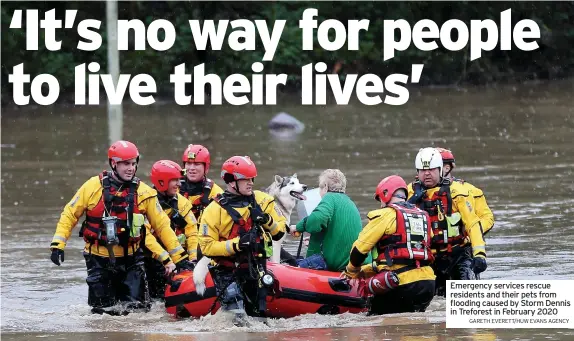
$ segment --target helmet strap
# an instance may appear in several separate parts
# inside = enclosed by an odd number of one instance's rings
[[[116,167],[112,165],[111,159],[109,159],[109,164],[113,174],[115,178],[123,182],[125,182],[125,180],[117,173],[116,168]]]
[[[232,185],[232,189],[233,187],[235,191],[240,195],[245,195],[241,193],[239,189],[238,182],[236,179],[234,182],[234,185]]]
[[[112,167],[112,171],[115,178],[122,182],[127,182],[126,180],[122,178],[116,170],[116,167]]]

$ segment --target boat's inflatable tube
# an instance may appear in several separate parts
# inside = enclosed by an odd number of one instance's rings
[[[367,311],[367,300],[361,294],[358,281],[348,281],[339,279],[340,273],[327,271],[312,270],[268,262],[267,267],[268,272],[274,277],[274,286],[267,298],[267,317],[288,318],[304,314],[339,314],[347,312],[358,313]],[[219,303],[215,303],[217,296],[215,285],[209,272],[205,280],[206,289],[203,297],[196,293],[192,271],[186,271],[173,277],[166,289],[165,296],[165,306],[169,314],[180,317],[199,317],[216,312],[219,308]]]
[[[208,271],[205,281],[205,291],[202,297],[197,293],[193,278],[193,271],[184,271],[172,277],[166,288],[165,295],[165,305],[167,313],[179,317],[191,317],[198,318],[209,314],[213,305],[216,304],[210,313],[215,313],[219,308],[219,303],[216,303],[217,294],[215,284],[210,273]]]

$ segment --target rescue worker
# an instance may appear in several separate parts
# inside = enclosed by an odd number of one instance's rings
[[[433,255],[430,246],[432,235],[429,215],[412,204],[406,202],[407,194],[407,183],[399,176],[393,175],[383,179],[377,186],[374,198],[381,203],[381,208],[368,213],[369,222],[360,233],[351,250],[349,263],[342,275],[348,278],[369,278],[368,289],[373,296],[368,314],[383,314],[413,312],[424,312],[434,296],[435,288],[435,275],[430,265],[433,260]],[[360,266],[374,248],[376,255],[372,264]],[[393,285],[385,286],[389,281],[394,281]]]
[[[201,216],[199,242],[202,253],[217,263],[212,272],[214,277],[223,310],[236,313],[236,323],[240,323],[245,314],[265,318],[267,287],[263,280],[266,273],[266,258],[272,256],[272,240],[279,241],[285,233],[287,228],[285,218],[276,211],[273,197],[261,191],[253,190],[254,179],[257,175],[257,168],[248,156],[233,156],[223,163],[221,175],[226,184],[225,192],[217,196],[207,207]]]
[[[223,193],[223,190],[212,180],[207,177],[211,162],[209,150],[205,146],[196,144],[189,144],[182,156],[182,166],[186,172],[185,176],[180,179],[180,193],[192,203],[192,211],[197,221],[200,221],[200,217],[203,211],[216,195]],[[195,257],[199,260],[201,257],[201,252],[197,245],[188,247],[188,252],[194,252],[198,253]]]
[[[185,150],[182,156],[182,166],[186,171],[186,175],[181,180],[180,193],[192,202],[193,206],[193,212],[198,222],[202,212],[217,194],[223,193],[223,190],[212,180],[206,177],[211,163],[209,150],[205,147],[201,145],[196,145],[190,144]]]
[[[487,269],[486,254],[486,247],[480,220],[472,204],[472,194],[468,188],[456,181],[451,183],[448,178],[444,178],[442,157],[436,148],[420,148],[415,160],[415,166],[417,170],[418,180],[408,185],[409,197],[408,201],[429,213],[434,236],[431,246],[436,257],[433,266],[437,277],[436,294],[442,296],[446,295],[446,280],[471,280],[476,279],[476,274],[481,273]]]
[[[441,148],[437,148],[441,155],[445,174],[444,177],[452,182],[455,181],[459,182],[466,187],[468,187],[472,194],[468,199],[473,199],[472,204],[476,213],[479,218],[483,233],[485,235],[491,230],[494,224],[494,215],[487,203],[486,199],[482,190],[460,178],[455,178],[451,171],[455,168],[455,158],[451,150]]]
[[[161,254],[159,245],[153,249],[160,253],[160,259],[169,274],[175,267],[173,262],[177,263],[188,258],[170,226],[169,218],[163,211],[156,196],[156,191],[135,177],[140,155],[136,145],[127,141],[117,141],[111,145],[108,151],[108,160],[112,171],[104,171],[86,181],[63,210],[50,246],[52,262],[59,266],[64,260],[64,249],[73,229],[84,212],[86,216],[79,234],[85,239],[84,255],[88,275],[86,281],[89,287],[88,301],[93,313],[104,313],[115,314],[115,310],[109,308],[120,302],[127,304],[123,313],[138,309],[148,311],[150,307],[149,296],[144,267],[143,251],[140,246],[145,217],[163,244],[167,246],[168,254]],[[147,245],[149,237],[143,235]],[[149,244],[153,244],[153,238],[149,238]]]
[[[197,236],[197,222],[191,210],[192,206],[190,201],[183,197],[179,192],[180,177],[186,173],[177,163],[170,160],[161,160],[154,163],[151,170],[150,177],[156,191],[159,202],[162,208],[170,219],[171,227],[174,231],[182,247],[188,252],[191,263],[186,260],[178,262],[177,270],[193,270],[193,263],[196,262]],[[160,255],[154,253],[150,250],[144,247],[146,274],[149,286],[150,296],[157,299],[163,299],[165,294],[166,280],[163,269],[163,265],[158,259]]]

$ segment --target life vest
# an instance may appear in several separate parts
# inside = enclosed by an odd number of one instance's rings
[[[385,262],[389,266],[396,264],[404,264],[418,267],[428,265],[434,260],[431,248],[431,227],[429,217],[427,213],[419,209],[415,205],[405,202],[388,205],[396,211],[396,233],[389,235],[385,235],[378,241],[377,246],[378,255],[377,262]]]
[[[208,206],[211,201],[209,197],[214,184],[211,179],[206,179],[203,183],[203,188],[202,195],[195,199],[192,203],[192,211],[196,218],[199,219],[203,210]],[[191,187],[185,178],[180,180],[180,192],[184,197],[189,198],[189,197],[198,194],[193,192]]]
[[[219,193],[214,199],[231,217],[233,221],[233,224],[229,236],[226,238],[220,236],[220,241],[225,241],[240,237],[247,233],[249,233],[253,227],[253,221],[250,215],[246,221],[241,215],[241,214],[232,207],[225,196]],[[232,257],[213,257],[218,264],[222,266],[231,268],[236,267],[236,264],[243,268],[247,266],[247,256],[245,252]],[[258,235],[255,240],[258,246],[257,250],[253,250],[253,255],[257,257],[262,254],[263,251],[262,238]],[[252,205],[256,205],[259,206],[257,202],[254,199]]]
[[[140,179],[134,177],[133,181],[126,183],[128,186],[119,191],[117,187],[112,185],[107,171],[103,171],[99,176],[103,189],[103,194],[100,200],[93,209],[86,211],[86,219],[81,230],[81,235],[84,239],[86,243],[105,246],[107,245],[106,229],[101,218],[105,216],[112,216],[117,218],[116,225],[116,234],[119,240],[119,245],[124,247],[124,253],[127,254],[127,247],[138,245],[142,238],[140,233],[134,236],[131,235],[133,218],[133,214],[140,214],[137,202],[137,191]]]
[[[430,217],[431,227],[434,234],[432,241],[432,248],[438,251],[446,248],[446,252],[452,252],[454,246],[461,245],[465,243],[464,229],[461,218],[453,224],[449,223],[449,219],[453,216],[452,207],[452,200],[450,186],[450,181],[444,181],[438,191],[434,192],[432,196],[424,195],[418,202],[418,207],[428,213]],[[412,186],[416,194],[421,189],[417,186],[422,186],[419,181]]]
[[[185,236],[185,229],[187,225],[187,221],[185,219],[180,213],[178,209],[178,203],[177,194],[174,198],[170,198],[166,201],[164,197],[158,194],[158,198],[161,206],[164,212],[171,208],[171,211],[167,214],[170,219],[170,226],[175,233],[177,238],[184,249],[186,249]],[[165,247],[158,238],[158,242],[165,250]]]

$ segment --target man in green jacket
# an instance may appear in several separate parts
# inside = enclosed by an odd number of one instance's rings
[[[352,246],[362,229],[362,224],[360,213],[355,204],[345,193],[346,187],[346,179],[343,173],[337,169],[327,169],[319,177],[320,194],[322,198],[320,202],[310,215],[299,222],[296,226],[292,225],[290,229],[292,234],[306,232],[311,233],[306,258],[298,261],[299,267],[321,270],[338,271],[344,270],[349,261],[349,257]],[[370,254],[363,264],[373,262]]]

